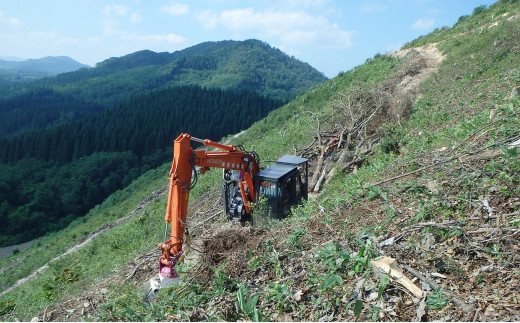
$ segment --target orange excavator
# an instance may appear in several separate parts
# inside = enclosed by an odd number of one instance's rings
[[[262,216],[268,216],[279,219],[287,216],[291,206],[298,204],[301,200],[307,198],[307,159],[290,155],[286,155],[279,159],[272,165],[264,169],[260,169],[258,155],[254,152],[249,152],[238,146],[221,144],[207,139],[199,139],[186,134],[181,134],[174,142],[174,154],[173,161],[169,176],[169,190],[165,218],[166,225],[164,242],[158,244],[162,254],[159,263],[159,270],[161,278],[176,278],[175,265],[183,259],[183,251],[182,247],[185,234],[185,227],[190,190],[194,187],[197,180],[197,166],[202,175],[211,168],[223,168],[223,177],[224,183],[222,188],[224,204],[224,211],[231,220],[247,221],[252,219],[253,204],[257,202],[260,197],[265,197],[267,206]],[[203,149],[192,150],[191,141],[201,143],[209,147],[220,149],[220,151],[207,151]],[[170,237],[167,241],[168,225],[172,224]]]

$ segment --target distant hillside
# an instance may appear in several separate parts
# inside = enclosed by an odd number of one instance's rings
[[[97,113],[104,110],[101,106],[77,99],[71,95],[61,94],[49,88],[37,88],[4,100],[0,100],[0,138],[4,136],[11,136],[24,131],[39,129],[73,120],[80,119],[90,114]]]
[[[268,96],[286,100],[291,99],[303,93],[311,87],[328,79],[308,64],[300,61],[258,40],[247,40],[245,41],[224,41],[203,43],[174,53],[157,53],[147,50],[141,51],[117,58],[111,58],[97,64],[94,68],[82,69],[22,86],[13,86],[0,88],[0,94],[11,95],[27,88],[46,86],[64,94],[73,94],[76,98],[95,102],[105,106],[117,104],[148,91],[182,85],[193,85],[211,88],[230,89],[246,89]]]
[[[0,59],[0,81],[6,82],[9,81],[28,81],[48,76],[54,76],[61,73],[71,72],[83,68],[89,67],[88,65],[82,64],[66,56],[50,57],[51,56],[38,59],[15,60]]]
[[[179,86],[191,85],[226,90],[248,90],[276,99],[289,100],[304,92],[310,88],[326,80],[325,76],[307,64],[290,57],[279,50],[257,40],[237,41],[206,42],[174,53],[157,53],[147,50],[140,51],[118,58],[111,58],[99,63],[93,68],[82,68],[76,71],[29,82],[8,82],[0,76],[0,121],[6,126],[0,130],[0,136],[16,133],[23,130],[35,130],[61,122],[80,118],[93,112],[97,112],[127,102],[133,98],[153,91]],[[39,78],[39,74],[31,72],[13,72],[9,76],[16,79],[31,78]],[[29,61],[23,62],[4,62],[6,67],[24,63],[29,70]],[[40,99],[39,94],[44,94],[45,99]],[[51,62],[53,58],[49,58],[44,61]],[[48,108],[40,107],[40,102]]]
[[[135,69],[144,68],[158,75],[149,75],[148,79],[158,78],[168,85],[196,85],[206,87],[215,87],[223,89],[235,88],[253,90],[265,95],[272,96],[283,99],[289,99],[303,93],[312,86],[327,80],[325,76],[308,64],[304,63],[261,41],[252,39],[244,41],[230,41],[206,42],[172,53],[157,53],[147,50],[138,52],[121,57],[108,59],[96,65],[96,69],[88,71],[92,75],[107,75],[126,71],[130,73],[139,73],[140,71],[128,71]]]

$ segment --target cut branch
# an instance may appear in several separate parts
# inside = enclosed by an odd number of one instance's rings
[[[449,158],[427,166],[422,167],[416,170],[403,174],[386,179],[370,185],[377,186],[389,182],[411,175],[434,167],[439,166],[460,158],[469,156],[474,155],[491,147],[496,146],[509,142],[511,142],[519,138],[520,136],[510,138],[487,146],[483,148],[475,150],[476,151],[466,153],[453,157]]]

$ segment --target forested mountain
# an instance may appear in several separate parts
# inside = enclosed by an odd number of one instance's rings
[[[5,100],[0,100],[0,138],[4,136],[10,136],[25,130],[31,130],[43,128],[56,124],[82,118],[89,114],[101,112],[104,109],[99,105],[79,100],[71,95],[61,94],[49,88],[38,88],[27,91],[27,92]]]
[[[86,68],[26,84],[13,84],[0,86],[0,94],[11,95],[31,88],[47,86],[60,93],[73,95],[78,99],[93,102],[105,106],[109,106],[123,102],[148,91],[182,85],[194,85],[211,88],[230,89],[247,89],[269,96],[285,100],[291,99],[303,93],[311,87],[328,79],[308,64],[300,61],[258,40],[247,40],[245,41],[230,41],[208,42],[193,46],[189,48],[171,53],[157,53],[147,50],[141,51],[121,57],[108,59],[99,63],[93,68]]]
[[[165,162],[170,158],[173,140],[182,132],[189,132],[204,138],[219,138],[230,133],[234,133],[246,128],[282,104],[279,100],[267,98],[247,90],[235,91],[185,86],[160,90],[136,97],[127,103],[78,120],[62,123],[48,128],[29,131],[0,139],[0,222],[0,244],[7,244],[36,237],[49,231],[61,228],[105,199],[109,194],[127,185],[140,174]]]
[[[141,51],[117,58],[111,58],[99,63],[93,68],[86,68],[31,82],[0,82],[0,113],[0,136],[12,134],[24,130],[33,130],[53,125],[60,122],[81,118],[93,112],[98,112],[128,101],[135,97],[157,90],[177,86],[192,85],[211,88],[255,91],[266,96],[284,100],[291,99],[326,79],[323,75],[307,64],[290,57],[279,50],[257,40],[237,41],[206,42],[174,53],[157,53],[147,50]]]

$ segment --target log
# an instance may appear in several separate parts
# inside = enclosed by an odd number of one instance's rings
[[[340,165],[344,163],[347,156],[349,152],[348,148],[350,144],[351,132],[348,132],[345,145],[337,161],[337,164]],[[334,166],[329,172],[327,176],[327,179],[325,183],[328,184],[333,177],[335,173],[336,168]],[[341,145],[338,145],[338,149],[340,149]]]
[[[314,171],[314,173],[310,183],[309,190],[313,190],[318,180],[318,177],[320,173],[323,166],[324,156],[323,152],[319,157],[318,162]]]
[[[423,295],[421,288],[417,287],[412,281],[405,276],[400,268],[399,268],[395,259],[388,257],[383,257],[378,260],[371,260],[371,264],[374,269],[378,272],[383,275],[388,275],[390,272],[390,277],[408,290],[416,297],[420,299]]]
[[[317,165],[310,183],[309,190],[313,189],[318,179],[319,174],[323,164],[323,161],[325,153],[325,147],[322,143],[321,131],[321,127],[319,119],[315,114],[313,114],[316,119],[317,123],[318,123],[316,133],[317,131],[317,137],[318,143],[320,146],[320,154]]]
[[[314,188],[313,192],[318,192],[320,188],[322,182],[326,174],[326,171],[328,166],[332,160],[337,150],[334,150],[329,157],[327,161],[327,162],[323,168],[323,170],[320,177],[317,182]]]

